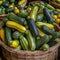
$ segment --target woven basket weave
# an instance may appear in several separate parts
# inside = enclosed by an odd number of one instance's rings
[[[0,39],[0,45],[2,46],[2,50],[4,58],[7,60],[57,60],[58,54],[58,50],[59,44],[57,44],[49,49],[48,51],[27,51],[17,50],[9,47],[2,42],[1,41]]]

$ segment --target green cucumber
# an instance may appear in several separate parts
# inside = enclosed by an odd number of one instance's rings
[[[23,17],[24,17],[24,18],[28,16],[28,12],[27,11],[22,9],[18,14],[18,16]]]
[[[46,51],[49,49],[49,45],[46,43],[44,43],[41,47],[40,49]]]
[[[9,2],[8,1],[4,1],[2,5],[7,8],[9,6]]]
[[[35,37],[39,36],[39,34],[35,23],[33,19],[28,19],[27,22],[29,28],[32,35]]]
[[[55,11],[54,12],[55,15],[60,14],[59,12]]]
[[[30,50],[35,50],[36,46],[35,41],[30,32],[28,31],[26,35],[27,35],[28,42],[30,47]]]
[[[45,16],[49,23],[53,23],[51,24],[55,23],[55,21],[50,14],[47,8],[44,8],[43,11],[44,16]]]
[[[41,29],[45,34],[52,35],[52,33],[56,32],[55,31],[44,25],[40,27],[42,28]]]
[[[25,50],[29,50],[28,47],[28,42],[26,38],[22,35],[18,38],[20,39],[20,43],[24,51]]]
[[[11,12],[11,14],[10,12],[7,16],[8,19],[14,21],[23,25],[24,25],[25,21],[25,18],[18,17],[18,16]]]
[[[53,38],[60,38],[60,32],[55,32],[53,33],[52,34]]]
[[[12,38],[11,33],[12,33],[10,28],[7,27],[5,28],[6,40],[7,43],[9,46],[12,41]]]
[[[21,34],[20,32],[16,31],[14,31],[12,35],[12,36],[14,39],[18,39]]]
[[[52,35],[53,38],[60,38],[60,32],[55,32],[55,30],[53,29],[51,29],[46,26],[42,26],[41,29],[45,34]]]
[[[36,50],[40,49],[40,48],[43,44],[48,42],[49,40],[49,36],[48,35],[44,35],[44,36],[37,40],[36,43]]]
[[[51,39],[47,44],[51,47],[55,45],[56,44],[58,43],[54,40],[56,39]]]
[[[46,3],[46,7],[52,10],[55,10],[55,8],[49,4]]]
[[[6,8],[6,13],[9,13],[14,11],[14,8]]]

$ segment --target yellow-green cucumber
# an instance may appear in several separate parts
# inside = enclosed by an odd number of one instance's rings
[[[25,50],[29,50],[28,47],[28,42],[26,38],[22,35],[18,38],[20,39],[20,43],[24,51]]]
[[[12,41],[12,38],[11,33],[12,33],[10,28],[6,27],[5,28],[5,29],[6,41],[7,44],[10,45]]]
[[[38,9],[38,6],[34,6],[29,16],[29,18],[31,18],[35,21],[36,21],[36,17]]]
[[[27,39],[29,44],[30,50],[35,50],[36,46],[35,41],[33,37],[30,32],[29,30],[26,35],[27,35]]]

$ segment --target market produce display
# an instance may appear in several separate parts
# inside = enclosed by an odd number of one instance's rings
[[[20,11],[19,10],[17,7],[21,7],[19,6],[24,7],[25,3],[26,5],[27,0],[17,0],[19,1],[15,0],[0,0],[0,14],[4,14],[7,13],[12,12],[16,13]]]
[[[29,6],[21,7],[14,7],[18,10],[11,11],[10,13],[10,10],[7,14],[6,12],[6,16],[1,20],[0,21],[0,26],[1,24],[0,31],[0,37],[3,42],[8,46],[12,48],[14,48],[18,50],[29,50],[33,51],[38,50],[47,50],[52,46],[53,46],[59,42],[60,34],[60,32],[55,29],[55,27],[56,23],[59,27],[60,21],[60,12],[59,12],[52,6],[48,4],[41,1],[42,2],[36,2],[33,4],[27,5]],[[10,2],[13,1],[14,3],[14,0],[10,0]],[[4,5],[0,5],[3,6],[4,8]],[[1,2],[0,4],[2,4]]]

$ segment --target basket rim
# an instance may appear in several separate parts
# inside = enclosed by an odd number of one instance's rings
[[[30,55],[34,55],[38,56],[40,53],[40,55],[44,55],[49,53],[53,51],[60,46],[60,43],[58,43],[52,47],[50,47],[47,51],[43,51],[39,50],[41,51],[38,50],[34,51],[30,51],[20,50],[14,49],[8,46],[0,40],[0,44],[2,47],[3,48],[11,53],[15,53],[23,55],[24,54]]]

